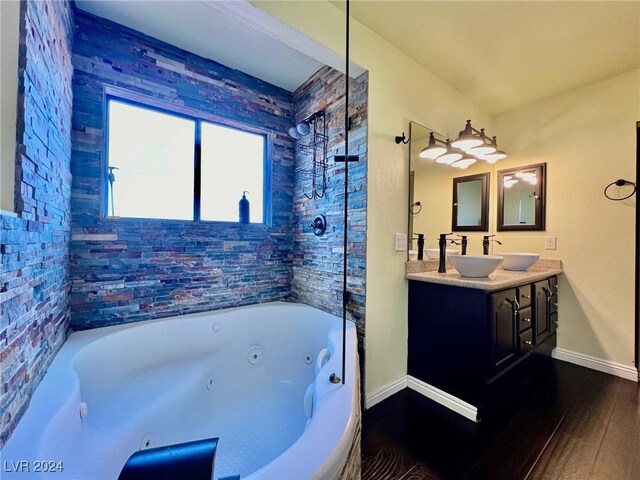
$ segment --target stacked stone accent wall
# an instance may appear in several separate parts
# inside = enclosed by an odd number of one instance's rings
[[[71,186],[70,163],[71,152],[72,74],[71,56],[72,40],[72,11],[69,3],[51,0],[22,1],[21,8],[15,202],[16,216],[0,213],[0,368],[1,376],[0,409],[0,449],[5,444],[29,404],[32,394],[55,355],[67,337],[69,320],[69,300],[68,247],[70,231],[70,206]]]
[[[72,328],[79,329],[285,299],[291,294],[292,235],[291,231],[294,145],[286,131],[293,123],[293,102],[291,93],[256,78],[179,49],[112,22],[77,11],[73,62],[75,69],[74,80],[72,226],[71,250],[72,304]],[[107,219],[102,216],[103,140],[104,85],[115,86],[171,104],[197,110],[269,131],[273,140],[272,198],[273,216],[271,225],[126,219]]]
[[[327,187],[323,198],[309,199],[311,181],[303,175],[296,174],[294,193],[293,250],[293,267],[292,298],[296,301],[311,305],[342,317],[344,193],[344,176],[345,164],[334,162],[335,155],[344,154],[344,140],[345,75],[329,67],[324,67],[294,92],[295,113],[297,122],[319,110],[324,110],[328,127],[328,150]],[[350,81],[349,111],[354,120],[353,127],[349,134],[349,155],[359,155],[359,161],[349,163],[348,232],[348,268],[347,289],[350,294],[348,300],[348,317],[357,324],[360,359],[364,362],[366,217],[367,125],[368,76],[364,74],[357,79]],[[295,159],[296,170],[310,169],[312,164],[312,154],[298,148]],[[327,232],[318,238],[309,226],[318,213],[327,217]]]

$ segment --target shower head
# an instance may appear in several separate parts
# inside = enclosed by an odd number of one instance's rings
[[[305,121],[299,123],[296,127],[296,128],[300,135],[304,136],[308,135],[311,131],[310,124]]]
[[[297,128],[298,127],[292,127],[288,129],[288,132],[289,136],[296,140],[299,140],[302,136],[299,132]]]

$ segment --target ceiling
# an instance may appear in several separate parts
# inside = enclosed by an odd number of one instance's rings
[[[279,40],[276,35],[270,35],[242,15],[234,12],[231,3],[201,0],[182,1],[176,0],[151,1],[133,0],[76,0],[76,6],[80,9],[108,19],[188,51],[244,72],[290,91],[294,90],[321,68],[324,64]],[[248,15],[260,15],[258,9],[242,2],[238,7],[249,9]]]
[[[640,66],[640,0],[619,1],[379,1],[351,0],[352,16],[459,91],[469,97],[488,113],[498,113],[633,69]],[[333,1],[336,6],[344,8],[342,1]]]

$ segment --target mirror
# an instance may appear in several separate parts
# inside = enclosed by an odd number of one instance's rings
[[[498,227],[498,231],[540,231],[545,229],[545,202],[546,164],[543,163],[498,171]]]
[[[410,251],[417,249],[416,240],[412,238],[419,233],[425,234],[425,248],[438,248],[438,234],[452,232],[452,218],[454,227],[457,223],[459,228],[453,229],[463,235],[468,235],[468,254],[482,254],[482,235],[491,235],[495,224],[495,208],[489,208],[489,205],[495,205],[495,188],[490,188],[489,178],[494,175],[494,165],[483,162],[478,162],[463,170],[418,157],[420,152],[428,143],[429,135],[433,130],[415,122],[410,122],[410,130],[409,197],[407,206],[409,219],[408,242]],[[472,177],[487,179],[483,194],[477,195],[478,187],[481,183],[463,183],[461,192],[455,192],[465,198],[475,189],[477,202],[467,204],[460,213],[465,219],[468,215],[468,211],[485,212],[485,220],[471,222],[466,220],[456,222],[454,216],[453,203],[459,203],[454,200],[454,179],[468,179]],[[436,133],[437,138],[443,138],[441,134]],[[483,199],[486,205],[482,205]],[[457,238],[454,234],[453,239]]]
[[[488,225],[488,198],[489,172],[461,177],[453,178],[452,230],[453,232],[464,231],[487,231]]]

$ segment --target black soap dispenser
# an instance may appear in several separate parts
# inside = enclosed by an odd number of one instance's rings
[[[247,191],[243,191],[243,195],[239,202],[239,222],[242,224],[250,224],[250,205],[249,201],[246,197],[246,194],[250,192]]]

